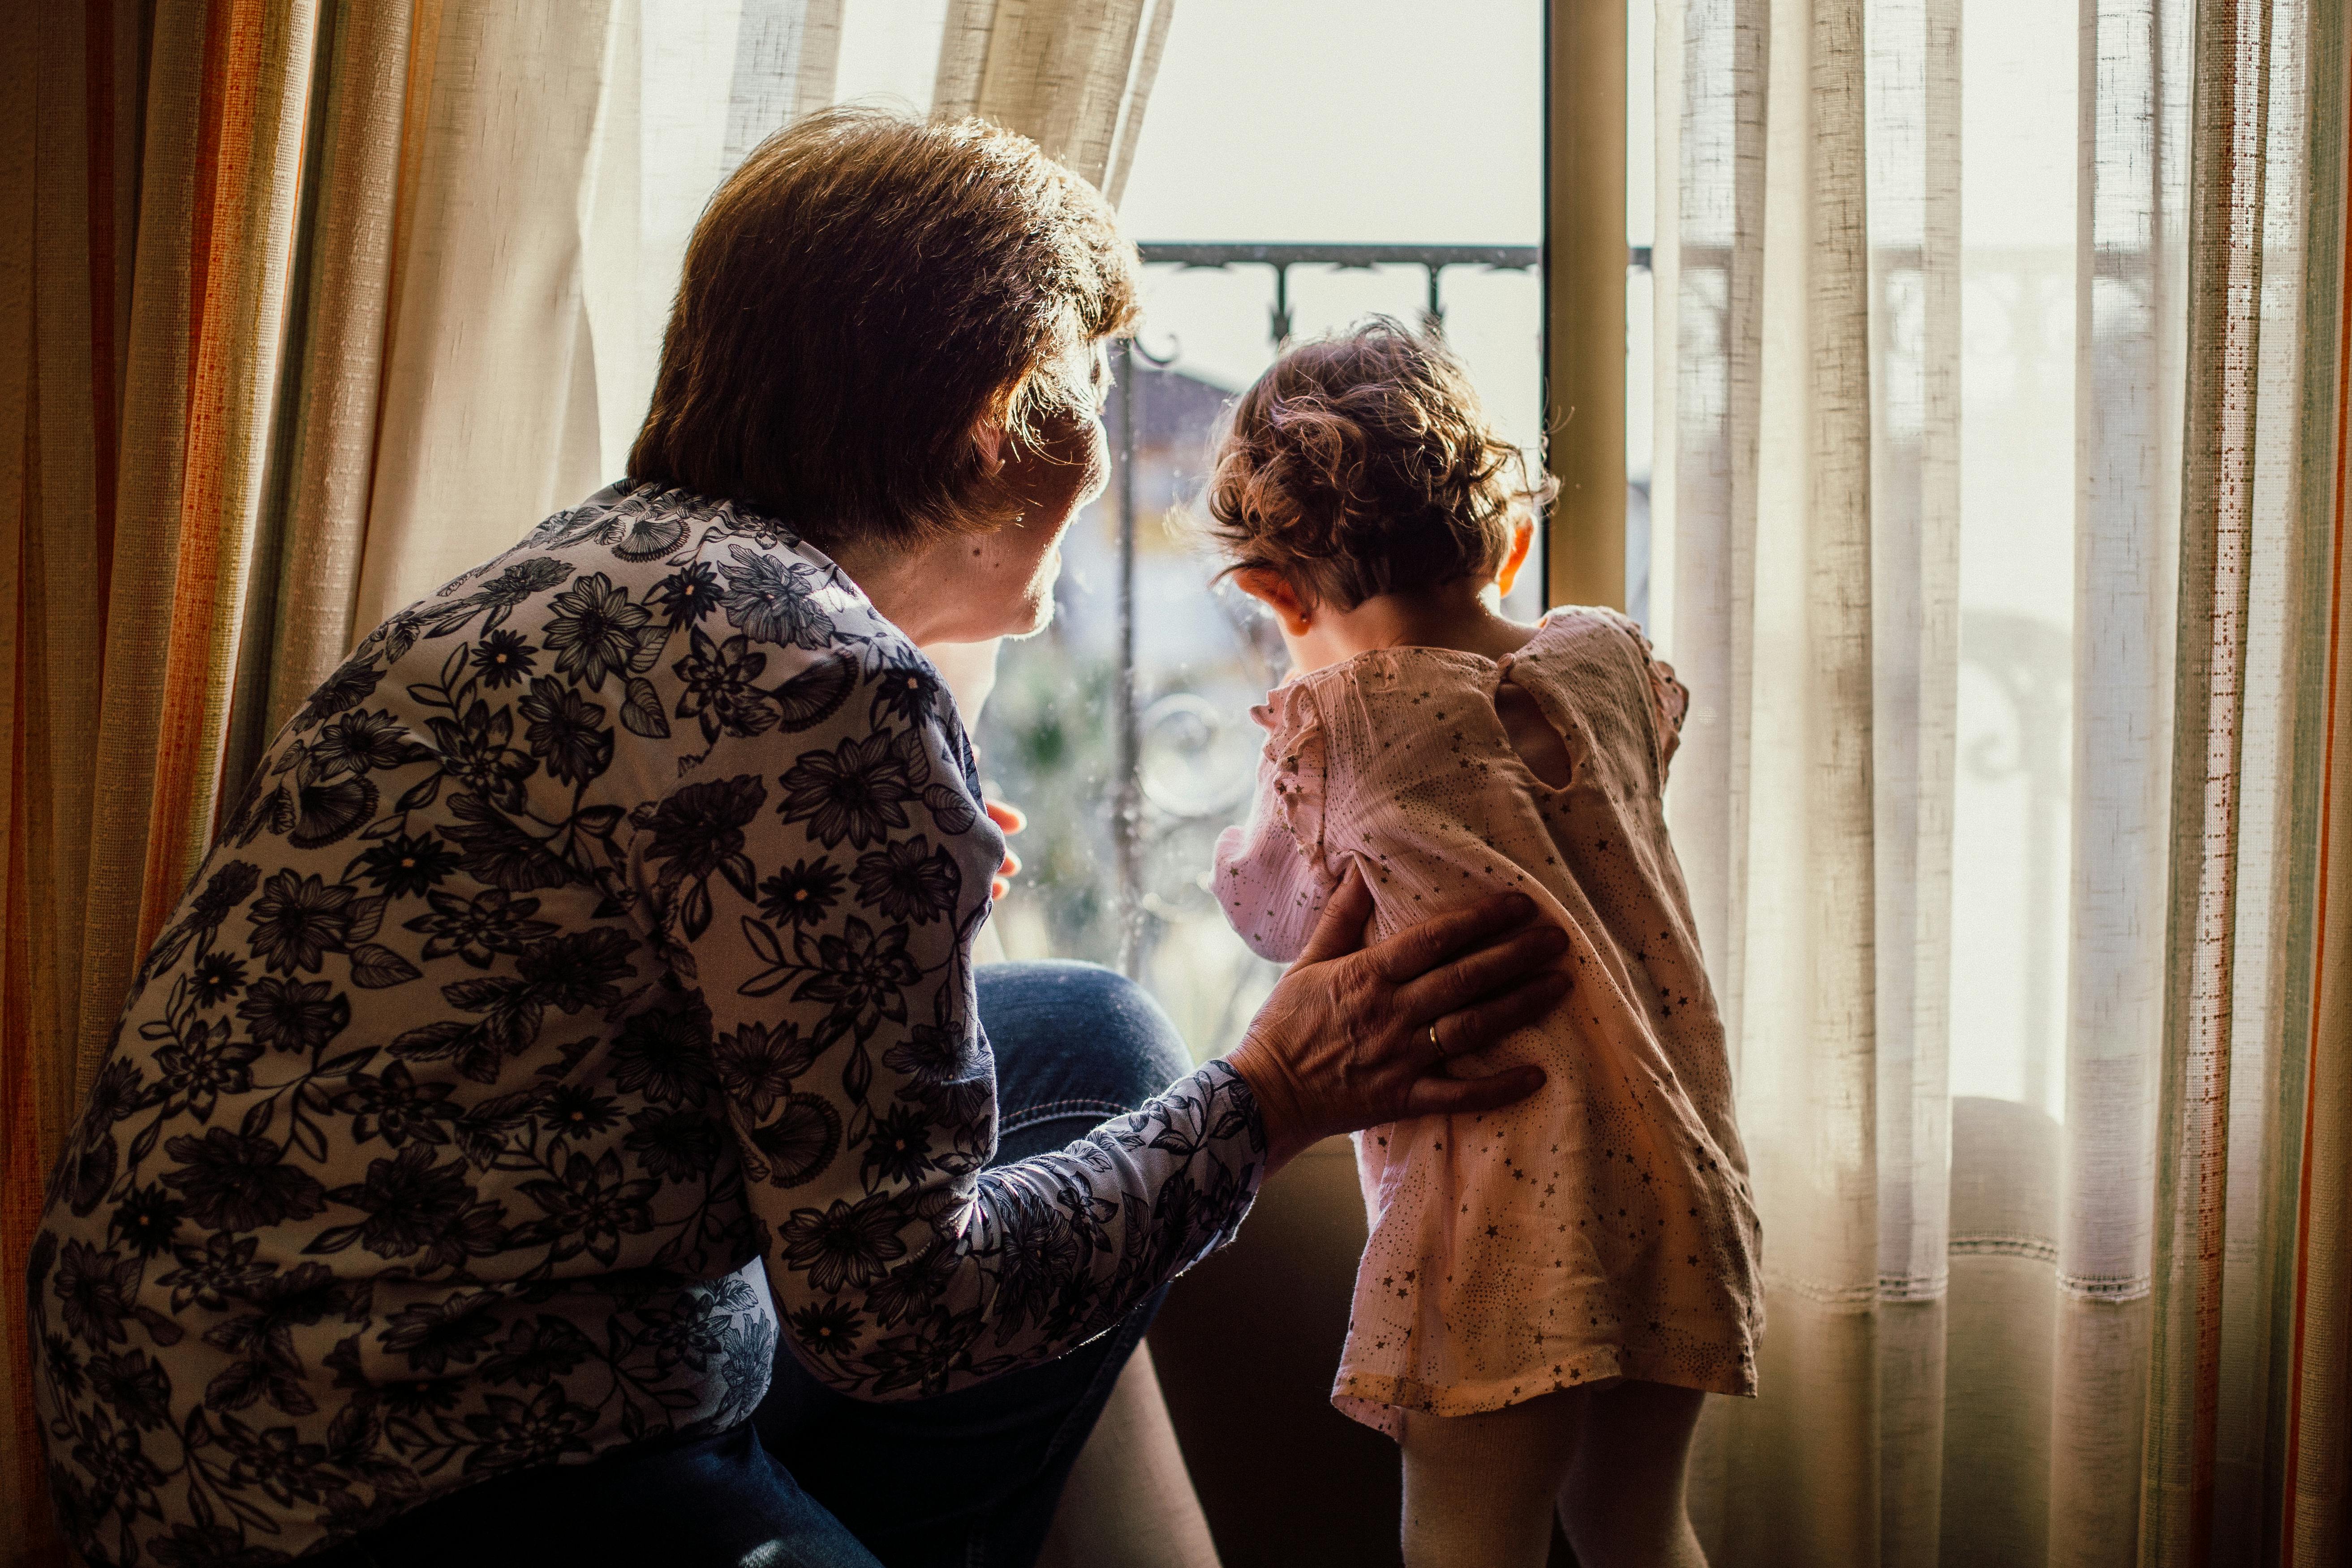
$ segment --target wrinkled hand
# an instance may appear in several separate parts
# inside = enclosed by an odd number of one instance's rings
[[[1308,946],[1283,977],[1227,1061],[1249,1084],[1261,1105],[1269,1143],[1268,1173],[1322,1137],[1421,1115],[1476,1112],[1519,1100],[1543,1085],[1544,1072],[1531,1064],[1479,1078],[1454,1078],[1446,1071],[1448,1059],[1480,1048],[1541,1016],[1567,993],[1570,981],[1554,963],[1570,944],[1566,931],[1549,921],[1534,922],[1536,905],[1522,894],[1503,894],[1433,917],[1365,949],[1362,936],[1374,905],[1359,872],[1352,868],[1328,902]]]
[[[983,809],[1007,837],[1024,831],[1026,825],[1025,814],[1007,803],[983,797]],[[1002,900],[1010,890],[1011,879],[1021,868],[1021,860],[1009,848],[991,884],[991,898],[996,900]]]

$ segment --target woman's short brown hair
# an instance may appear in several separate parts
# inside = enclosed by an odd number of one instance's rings
[[[999,421],[1016,443],[1038,440],[1042,417],[1085,409],[1096,393],[1068,372],[1074,349],[1126,328],[1135,312],[1138,258],[1104,198],[1024,137],[978,120],[939,125],[862,107],[815,112],[765,140],[714,193],[691,237],[647,416],[629,457],[629,477],[741,502],[783,520],[821,545],[850,537],[903,544],[972,523],[982,468],[969,433],[984,416]]]
[[[1374,316],[1353,331],[1291,348],[1237,399],[1217,447],[1205,495],[1212,536],[1234,570],[1276,571],[1305,599],[1346,610],[1382,593],[1445,584],[1498,571],[1510,547],[1514,512],[1526,503],[1548,499],[1551,485],[1529,486],[1522,454],[1492,425],[1459,360],[1438,340],[1411,332],[1391,319]]]

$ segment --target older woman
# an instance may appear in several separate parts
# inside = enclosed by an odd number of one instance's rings
[[[1497,900],[1358,952],[1369,900],[1346,894],[1235,1051],[1188,1075],[1164,1016],[1120,979],[1076,965],[971,966],[1003,856],[954,700],[919,647],[1033,632],[1048,616],[1060,533],[1103,481],[1102,342],[1133,313],[1133,256],[1096,194],[1008,132],[835,112],[772,139],[715,195],[695,237],[632,475],[374,630],[278,737],[144,965],[51,1194],[29,1273],[37,1394],[63,1521],[91,1559],[122,1564],[643,1560],[686,1563],[1020,1563],[1033,1559],[1068,1464],[1167,1280],[1232,1236],[1265,1176],[1317,1137],[1405,1115],[1504,1104],[1535,1087],[1520,1075],[1455,1080],[1442,1067],[1557,999],[1559,934]]]

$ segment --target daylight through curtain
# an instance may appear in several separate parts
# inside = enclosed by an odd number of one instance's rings
[[[1669,810],[1731,1029],[1764,1226],[1769,1311],[1759,1400],[1711,1413],[1695,1474],[1694,1510],[1718,1563],[2217,1563],[2337,1561],[2345,1546],[2345,931],[2347,802],[2340,627],[2346,42],[2340,0],[2085,0],[2074,11],[2015,0],[1661,0],[1655,631],[1696,693]]]

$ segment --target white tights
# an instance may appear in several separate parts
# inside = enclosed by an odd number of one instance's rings
[[[1402,1552],[1406,1568],[1544,1568],[1555,1507],[1581,1568],[1707,1568],[1685,1509],[1685,1466],[1704,1395],[1696,1391],[1644,1382],[1619,1381],[1557,1393],[1490,1413],[1452,1417],[1407,1413],[1400,1434],[1403,1460]]]

